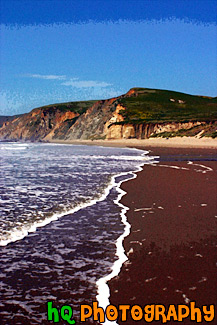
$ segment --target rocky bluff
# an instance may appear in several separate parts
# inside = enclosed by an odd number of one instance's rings
[[[55,140],[98,139],[147,138],[161,136],[165,137],[180,136],[184,135],[201,137],[206,136],[216,137],[217,121],[217,97],[195,96],[172,91],[142,88],[133,88],[122,96],[105,100],[72,102],[60,104],[55,104],[33,109],[31,112],[17,116],[11,117],[0,117],[1,122],[0,127],[0,139],[5,140],[18,140],[43,141]]]

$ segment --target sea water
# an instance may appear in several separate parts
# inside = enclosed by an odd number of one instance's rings
[[[1,324],[46,324],[46,301],[53,301],[56,306],[67,304],[73,306],[75,318],[79,311],[79,305],[94,302],[99,291],[97,284],[110,274],[115,262],[120,258],[117,252],[117,242],[126,230],[126,225],[121,218],[123,207],[117,202],[120,195],[119,187],[122,182],[133,177],[142,165],[154,162],[154,157],[149,156],[147,152],[134,149],[91,146],[25,143],[0,143],[0,154],[1,158],[0,171],[0,216],[0,261],[1,265],[0,280],[1,291],[0,306]]]

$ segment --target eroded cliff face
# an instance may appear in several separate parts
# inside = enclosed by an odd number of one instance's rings
[[[132,91],[120,97],[106,100],[97,101],[83,113],[81,114],[69,111],[63,111],[54,106],[37,108],[32,111],[4,124],[2,128],[0,128],[0,139],[22,140],[41,141],[59,140],[58,139],[64,140],[91,139],[103,139],[107,138],[108,126],[115,121],[123,121],[123,117],[118,113],[123,108],[117,103],[117,99],[126,96],[130,96],[134,93]]]
[[[132,138],[145,139],[154,136],[165,136],[184,135],[201,136],[212,132],[216,132],[217,126],[217,122],[213,121],[209,122],[203,121],[175,122],[159,123],[145,123],[132,121],[128,123],[124,119],[124,115],[126,111],[126,107],[120,102],[127,98],[134,102],[134,98],[138,98],[140,89],[132,89],[125,94],[116,98],[106,100],[83,102],[79,102],[51,105],[34,109],[29,113],[10,119],[2,119],[3,124],[0,128],[0,139],[40,141],[60,140],[95,139],[128,139]],[[149,94],[155,91],[148,90]],[[171,97],[168,101],[171,102]]]
[[[65,135],[65,140],[82,139],[102,139],[106,138],[105,125],[110,118],[112,118],[115,108],[114,102],[116,101],[116,97],[111,99],[97,102],[82,115],[82,117],[78,118],[76,122],[69,129]]]
[[[48,140],[52,139],[56,131],[67,121],[72,120],[80,115],[73,112],[68,111],[66,112],[62,112],[54,107],[47,108],[39,108],[35,109],[29,113],[21,116],[3,124],[2,128],[0,128],[0,138],[4,139],[21,140]]]
[[[200,126],[197,133],[202,135],[204,132],[204,128],[208,127],[207,122],[191,122],[179,123],[175,122],[169,123],[144,123],[138,124],[132,125],[134,124],[121,123],[124,119],[120,112],[127,109],[123,106],[118,104],[110,119],[105,123],[104,130],[103,134],[105,135],[106,139],[128,139],[132,138],[145,139],[149,138],[151,136],[157,136],[166,133],[175,133],[181,130],[189,130]]]
[[[187,130],[200,126],[204,127],[206,126],[206,122],[195,122],[179,123],[174,122],[170,123],[160,123],[162,124],[156,123],[157,124],[149,123],[142,123],[138,125],[127,124],[121,125],[111,125],[108,129],[106,136],[107,139],[122,139],[120,138],[127,139],[132,138],[145,139],[149,138],[151,136],[155,136],[159,135],[159,136],[164,133],[170,133],[174,132],[175,133],[181,130]],[[199,129],[201,130],[197,132],[200,132],[204,129]]]
[[[105,139],[110,138],[110,125],[116,122],[120,122],[124,120],[122,115],[118,113],[122,110],[126,109],[117,102],[121,98],[135,96],[136,94],[134,89],[131,89],[125,94],[121,96],[112,98],[107,100],[102,100],[97,102],[90,108],[86,112],[86,113],[79,117],[75,123],[70,128],[67,132],[65,136],[65,140],[82,139]],[[118,132],[114,138],[121,138]]]

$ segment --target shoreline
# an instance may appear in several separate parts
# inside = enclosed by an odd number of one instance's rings
[[[119,274],[122,267],[124,263],[127,259],[126,253],[124,249],[123,243],[125,238],[130,235],[130,230],[131,226],[126,217],[126,213],[128,209],[128,207],[122,204],[121,201],[122,197],[127,194],[121,187],[122,184],[136,178],[138,172],[142,171],[142,166],[143,168],[144,163],[137,165],[137,169],[128,172],[124,172],[116,175],[112,177],[114,179],[113,186],[116,190],[118,194],[116,198],[113,202],[121,208],[120,216],[121,222],[124,226],[124,232],[117,238],[116,243],[116,251],[115,256],[119,257],[114,262],[110,273],[96,281],[97,290],[97,294],[96,299],[101,307],[105,310],[110,303],[110,292],[108,283]],[[120,181],[116,184],[115,179],[123,175],[128,175],[128,178]],[[107,318],[103,324],[117,324],[115,321],[110,322]],[[145,150],[144,153],[145,156]]]
[[[166,306],[170,304],[187,304],[191,301],[196,301],[197,306],[216,304],[215,281],[215,255],[216,236],[215,225],[217,212],[215,202],[217,162],[217,152],[211,148],[167,148],[151,147],[149,154],[160,156],[159,163],[154,166],[144,165],[135,179],[123,183],[121,187],[127,194],[121,199],[121,203],[129,208],[126,214],[127,219],[131,226],[130,236],[125,237],[123,245],[129,259],[123,264],[120,274],[109,282],[110,292],[110,303],[116,306],[120,304],[136,304],[142,306],[149,304],[162,304]],[[149,149],[145,146],[137,146],[138,149]],[[128,324],[136,324],[130,318]],[[188,324],[187,318],[184,324]]]

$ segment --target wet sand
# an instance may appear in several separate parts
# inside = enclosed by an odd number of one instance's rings
[[[131,233],[124,241],[124,247],[129,259],[123,266],[119,276],[111,280],[109,284],[111,292],[110,302],[114,305],[125,304],[144,306],[148,304],[162,304],[166,307],[170,304],[187,304],[191,301],[195,301],[197,306],[216,304],[216,238],[217,202],[216,198],[217,188],[217,150],[206,149],[168,148],[151,148],[150,153],[161,157],[159,163],[154,165],[144,165],[143,171],[139,172],[136,179],[123,183],[121,188],[128,193],[121,199],[122,203],[130,208],[126,215],[131,226]],[[127,324],[137,323],[129,317]],[[190,320],[186,319],[183,324],[191,324]],[[169,324],[176,324],[170,320]],[[193,164],[187,162],[192,160]],[[143,320],[138,323],[145,323]]]

